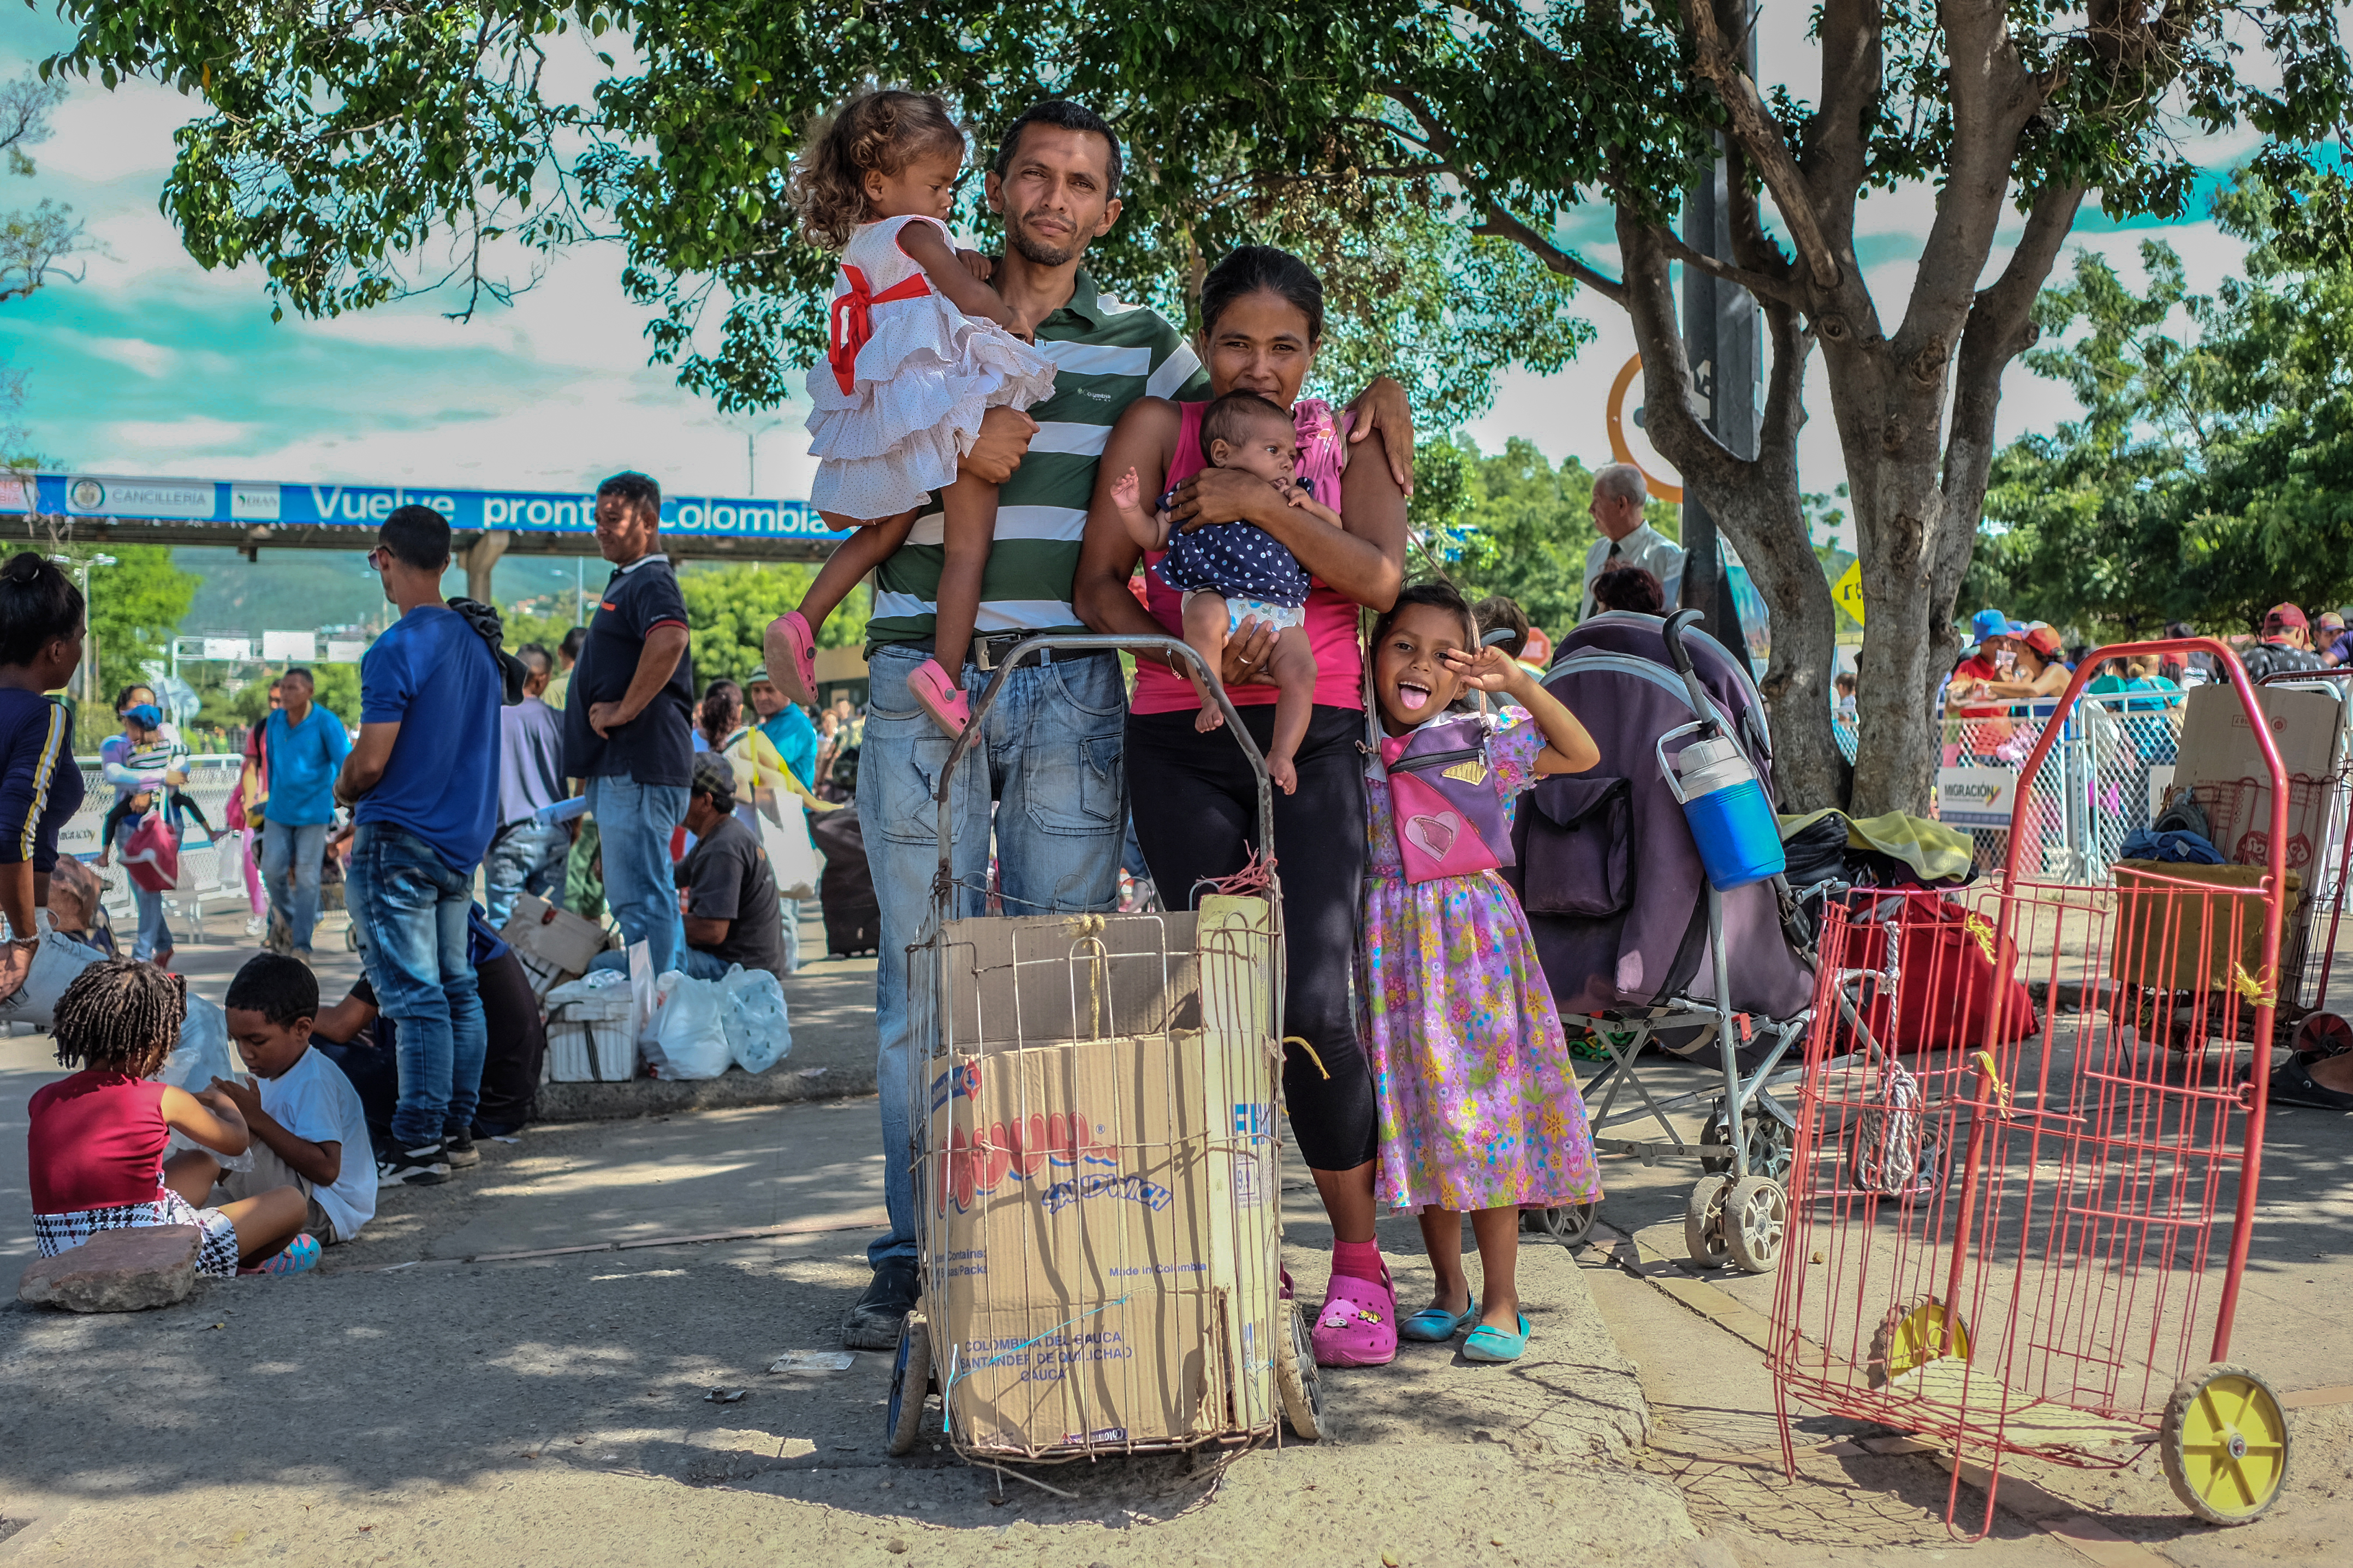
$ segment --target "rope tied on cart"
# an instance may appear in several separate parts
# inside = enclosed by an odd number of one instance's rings
[[[1991,1052],[1980,1050],[1974,1054],[1974,1064],[1980,1076],[1983,1104],[2001,1117],[2008,1118],[2012,1112],[2011,1091],[2010,1087],[2000,1077]]]
[[[1072,939],[1071,958],[1084,956],[1089,989],[1087,1028],[1093,1032],[1090,1037],[1102,1040],[1105,1025],[1103,999],[1108,987],[1108,951],[1100,937],[1108,928],[1107,917],[1101,913],[1075,915],[1062,922],[1062,931]]]
[[[1204,878],[1196,881],[1193,890],[1197,895],[1205,889],[1214,895],[1271,897],[1277,859],[1253,849],[1242,868],[1224,878]]]
[[[1331,1076],[1315,1049],[1305,1038],[1296,1036],[1288,1036],[1283,1037],[1281,1045],[1287,1046],[1295,1045],[1307,1053],[1324,1079],[1328,1081]]]
[[[2276,973],[2267,966],[2260,976],[2251,974],[2242,963],[2233,961],[2231,977],[2232,987],[2242,1001],[2256,1008],[2276,1006]]]

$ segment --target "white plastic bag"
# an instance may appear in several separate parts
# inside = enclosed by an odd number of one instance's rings
[[[47,1027],[53,1021],[53,1009],[66,989],[87,967],[101,960],[104,954],[66,936],[56,929],[52,914],[46,908],[36,910],[37,946],[25,983],[0,1002],[0,1022],[21,1023]]]
[[[213,1079],[251,1081],[231,1047],[221,1005],[190,994],[178,1044],[167,1058],[157,1078],[195,1095],[208,1088]],[[246,1172],[254,1168],[251,1152],[229,1156],[207,1148],[204,1150],[227,1169]],[[183,1149],[203,1147],[174,1131],[167,1147],[167,1156]]]
[[[755,809],[762,842],[770,862],[780,899],[794,900],[814,898],[819,868],[817,855],[802,810],[789,799],[784,806],[788,819],[781,825]]]
[[[776,976],[772,972],[733,966],[720,982],[729,1003],[723,1019],[733,1061],[747,1073],[764,1073],[789,1054],[791,1041],[786,1001]]]
[[[656,975],[651,966],[649,942],[641,941],[628,946],[628,977],[635,1004],[634,1018],[638,1045],[643,1048],[651,1049],[655,1045],[656,1018],[659,1003]]]
[[[662,974],[658,984],[657,1046],[660,1056],[659,1077],[673,1079],[707,1079],[722,1076],[733,1059],[724,1018],[730,1010],[727,994],[721,982],[695,980],[678,971]]]

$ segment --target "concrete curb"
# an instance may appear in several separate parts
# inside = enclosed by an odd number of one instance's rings
[[[809,1078],[788,1058],[765,1073],[753,1076],[733,1068],[715,1079],[668,1080],[642,1078],[621,1082],[548,1082],[539,1086],[534,1120],[543,1122],[578,1122],[632,1119],[643,1116],[858,1097],[876,1093],[876,1079],[871,1064],[863,1070],[828,1066],[819,1077]]]

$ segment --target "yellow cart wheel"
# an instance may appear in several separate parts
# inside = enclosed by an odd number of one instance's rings
[[[2264,1512],[2284,1491],[2291,1457],[2291,1434],[2284,1408],[2266,1380],[2249,1368],[2216,1363],[2181,1380],[2165,1409],[2159,1434],[2160,1460],[2174,1492],[2196,1516],[2221,1526],[2247,1523]]]
[[[1971,1359],[1972,1341],[1964,1318],[1931,1296],[1892,1309],[1874,1333],[1865,1371],[1869,1385],[1881,1388],[1915,1372],[1933,1362],[1947,1358],[1966,1363]]]

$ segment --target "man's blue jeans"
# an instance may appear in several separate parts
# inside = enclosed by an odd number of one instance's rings
[[[1006,914],[1106,910],[1113,906],[1127,809],[1122,754],[1126,700],[1120,660],[1109,655],[1023,666],[1011,674],[955,779],[950,832],[960,917],[984,913],[992,825]],[[869,1246],[871,1263],[916,1256],[909,1076],[913,1052],[929,1047],[910,1039],[907,949],[923,940],[933,911],[932,885],[938,865],[936,787],[953,742],[907,692],[907,677],[927,655],[886,646],[870,662],[870,691],[857,803],[880,910],[878,979],[878,1073],[890,1232]],[[962,675],[975,699],[989,679],[969,665]]]
[[[628,775],[607,775],[585,781],[588,810],[599,828],[605,898],[628,944],[646,941],[656,974],[678,968],[684,934],[670,850],[673,830],[683,821],[689,793],[685,785],[640,784]]]
[[[723,978],[731,964],[708,952],[690,947],[681,947],[678,970],[691,978],[701,980],[719,980]],[[625,974],[628,973],[628,955],[626,951],[607,949],[596,956],[589,964],[589,972],[609,971]]]
[[[502,828],[493,839],[484,861],[485,915],[493,931],[502,930],[521,892],[545,898],[552,888],[559,892],[572,840],[564,824],[525,819]]]
[[[287,922],[292,947],[310,950],[320,910],[323,854],[330,824],[292,825],[270,821],[263,835],[261,870],[262,883],[273,907]],[[292,882],[290,896],[288,887],[290,869]]]
[[[403,1149],[421,1148],[472,1122],[486,1052],[487,1034],[475,971],[468,957],[468,923],[474,867],[454,869],[426,841],[397,825],[368,821],[355,832],[347,889],[352,921],[380,1011],[396,1021],[400,1093],[391,1122],[395,1143]]]

